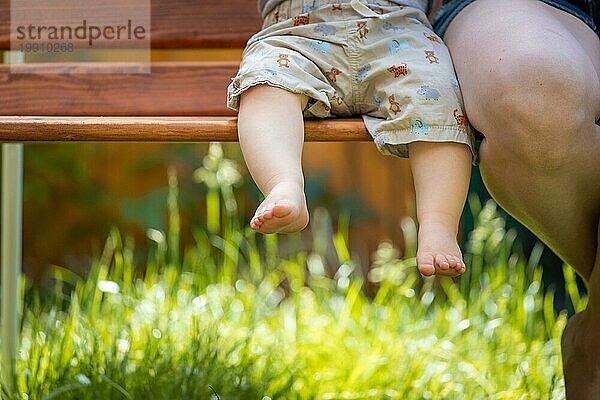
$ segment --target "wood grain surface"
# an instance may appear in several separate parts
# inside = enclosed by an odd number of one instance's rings
[[[32,141],[59,142],[83,142],[92,141],[125,142],[196,142],[219,141],[237,141],[237,117],[53,117],[31,116],[0,116],[0,142],[28,142]],[[368,141],[372,140],[360,118],[341,119],[305,120],[305,141]]]
[[[156,116],[179,115],[234,115],[226,106],[226,89],[238,68],[238,62],[152,62],[150,74],[135,74],[136,70],[144,70],[142,65],[122,63],[83,63],[4,65],[0,66],[0,115],[111,115],[130,116],[151,115]]]
[[[248,0],[151,0],[151,40],[152,48],[206,48],[243,47],[250,36],[258,31],[261,26],[261,20],[258,14],[256,1]],[[10,0],[0,0],[0,50],[10,49]],[[43,11],[49,21],[59,20],[64,11],[58,5]],[[97,40],[96,47],[113,47],[115,42]]]

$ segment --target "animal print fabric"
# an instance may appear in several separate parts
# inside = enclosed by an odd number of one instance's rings
[[[404,6],[410,6],[418,8],[422,10],[427,14],[433,4],[433,0],[389,0],[393,3]],[[286,0],[258,0],[257,3],[259,13],[264,19],[271,11],[272,13],[273,9]],[[310,7],[314,7],[320,5],[322,0],[303,0],[307,3],[310,3]]]
[[[244,51],[242,63],[228,90],[228,107],[237,111],[240,95],[251,86],[266,84],[306,95],[310,99],[303,113],[306,118],[346,117],[361,114],[365,124],[379,150],[385,154],[408,157],[408,143],[416,141],[463,143],[470,146],[475,161],[473,133],[464,114],[459,86],[447,48],[433,31],[424,13],[416,8],[400,6],[385,0],[337,0],[321,1],[318,8],[306,8],[303,1],[287,0],[269,14],[261,31],[250,39]]]

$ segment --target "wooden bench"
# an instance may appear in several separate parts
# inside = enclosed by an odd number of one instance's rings
[[[226,88],[238,67],[238,61],[214,61],[196,62],[175,61],[151,63],[151,74],[121,73],[115,63],[67,63],[50,66],[46,64],[3,65],[0,71],[1,104],[0,137],[3,142],[54,141],[236,141],[237,137],[234,114],[225,108]],[[261,25],[254,0],[238,0],[223,2],[212,0],[162,0],[152,2],[151,46],[153,50],[175,49],[179,50],[202,49],[243,48],[247,40]],[[338,121],[306,121],[306,141],[371,140],[359,119]],[[8,0],[0,0],[0,50],[10,50],[9,36]],[[87,72],[104,69],[111,72],[104,74],[91,74]],[[124,68],[132,69],[128,63]]]
[[[120,64],[72,62],[48,65],[27,63],[0,66],[0,139],[3,143],[2,190],[2,371],[4,383],[12,376],[18,335],[18,292],[21,263],[23,153],[22,142],[108,141],[171,142],[237,141],[236,117],[225,107],[226,88],[238,67],[238,60],[216,60],[211,56],[211,61],[184,61],[152,62],[150,75],[119,71]],[[200,49],[213,55],[212,49],[242,49],[248,38],[261,27],[255,0],[153,0],[151,11],[151,48],[157,52],[173,50],[183,53]],[[306,141],[371,141],[361,119],[306,121]],[[15,60],[15,53],[10,54],[10,0],[0,0],[0,51],[4,51],[4,60]],[[104,74],[91,74],[91,69],[111,71]],[[126,64],[129,72],[136,65]]]

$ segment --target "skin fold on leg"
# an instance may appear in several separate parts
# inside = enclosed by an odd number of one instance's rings
[[[482,177],[493,197],[510,213],[527,226],[582,276],[588,285],[590,295],[588,309],[570,319],[563,335],[563,362],[568,399],[595,399],[600,391],[600,348],[597,344],[597,334],[600,330],[600,269],[598,261],[598,224],[600,216],[600,128],[595,124],[600,114],[600,42],[594,32],[577,18],[538,1],[528,0],[478,0],[465,8],[454,20],[446,33],[445,40],[451,52],[464,97],[466,112],[473,126],[485,135],[480,151]]]
[[[299,231],[307,226],[309,218],[304,192],[304,180],[301,163],[304,134],[304,125],[302,112],[308,101],[307,97],[278,88],[266,85],[258,85],[249,89],[241,95],[238,119],[238,132],[240,145],[248,168],[258,187],[266,197],[257,209],[249,225],[254,229],[262,233],[290,233]]]
[[[457,242],[457,237],[460,218],[467,196],[471,166],[471,152],[467,145],[458,143],[442,142],[411,142],[409,146],[410,159],[415,188],[417,208],[417,217],[419,224],[417,260],[418,269],[424,275],[428,276],[433,274],[454,277],[464,273],[465,267],[460,249]]]

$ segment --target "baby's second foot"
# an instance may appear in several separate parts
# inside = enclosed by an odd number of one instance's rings
[[[436,275],[454,277],[458,276],[465,272],[466,267],[462,259],[462,254],[457,242],[455,233],[444,224],[433,223],[429,224],[420,224],[418,237],[417,266],[421,274],[427,276]]]
[[[309,218],[305,197],[302,186],[292,182],[283,182],[276,185],[267,195],[263,202],[259,206],[250,222],[251,229],[263,233],[290,233],[297,232],[305,228],[308,224]]]

